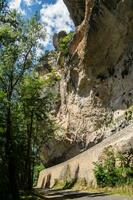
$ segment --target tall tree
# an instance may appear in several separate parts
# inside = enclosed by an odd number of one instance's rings
[[[0,113],[1,117],[0,126],[1,133],[4,139],[4,150],[5,158],[7,166],[7,175],[8,179],[7,186],[9,195],[8,199],[15,200],[19,198],[18,191],[16,156],[16,142],[15,137],[16,139],[18,133],[16,131],[18,125],[14,121],[14,114],[20,100],[20,95],[19,88],[26,74],[30,74],[35,68],[37,61],[37,51],[40,46],[37,40],[44,39],[44,32],[42,31],[43,27],[35,17],[27,21],[23,21],[20,15],[15,12],[17,11],[10,11],[7,9],[5,13],[5,8],[3,4],[1,4],[0,23],[0,105],[1,111]],[[27,126],[28,133],[30,136],[32,127],[33,119],[32,113],[31,111],[30,122]]]
[[[21,97],[20,100],[19,105],[21,105],[20,110],[21,108],[21,114],[23,114],[23,118],[24,122],[23,124],[23,128],[25,131],[26,136],[26,140],[25,171],[25,181],[26,187],[29,191],[32,187],[33,183],[33,172],[34,166],[36,163],[36,158],[39,154],[40,146],[45,142],[49,135],[49,137],[50,137],[54,130],[54,125],[53,121],[49,117],[49,112],[50,112],[52,107],[53,107],[54,102],[58,97],[57,93],[52,91],[51,90],[52,85],[57,81],[59,77],[58,76],[54,71],[52,71],[44,77],[40,77],[34,72],[27,76],[27,74],[24,78],[20,88]]]

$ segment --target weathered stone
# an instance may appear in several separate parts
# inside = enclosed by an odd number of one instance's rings
[[[133,24],[133,0],[87,0],[83,1],[77,0],[64,0],[74,22],[77,27],[72,41],[69,48],[70,58],[64,65],[61,71],[62,80],[60,82],[60,89],[61,103],[56,118],[60,128],[57,132],[58,137],[63,139],[64,143],[70,144],[65,146],[59,154],[57,154],[56,147],[53,147],[51,155],[49,159],[56,160],[59,158],[60,162],[76,155],[88,148],[89,148],[100,142],[104,139],[116,133],[129,124],[129,118],[132,118],[131,113],[128,118],[125,114],[133,104]],[[58,140],[58,146],[62,145],[62,140]],[[74,146],[71,150],[70,146]]]
[[[85,0],[85,17],[81,24],[77,28],[72,42],[70,46],[71,60],[66,68],[67,69],[64,76],[61,81],[60,87],[61,99],[61,106],[57,116],[64,132],[61,133],[68,135],[71,139],[75,140],[79,138],[83,140],[86,136],[99,130],[108,127],[114,120],[116,123],[116,113],[119,113],[117,118],[121,125],[121,119],[119,119],[119,115],[127,110],[133,103],[133,88],[132,84],[133,78],[133,11],[132,13],[133,4],[132,0],[123,1],[113,0],[109,1],[105,0],[103,1]],[[74,8],[74,6],[78,1],[72,1],[66,0],[65,2],[69,10]],[[73,15],[70,11],[70,14],[73,18]],[[131,96],[128,95],[130,92]]]
[[[85,0],[63,0],[67,7],[70,13],[72,19],[76,26],[80,25],[84,19],[85,13]]]
[[[76,180],[76,181],[85,179],[84,180],[88,183],[87,184],[92,186],[96,185],[96,182],[93,169],[94,169],[94,162],[96,162],[100,159],[103,154],[105,148],[107,148],[111,146],[115,151],[119,151],[120,152],[125,153],[133,151],[133,135],[132,131],[133,129],[133,125],[131,125],[120,132],[106,139],[100,143],[79,155],[65,162],[50,168],[46,169],[42,171],[41,172],[39,176],[37,187],[42,188],[52,188],[58,179],[58,181],[64,181],[64,183],[67,179],[72,180]]]

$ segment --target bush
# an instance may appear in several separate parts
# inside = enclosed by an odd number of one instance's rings
[[[115,154],[113,150],[106,149],[105,157],[106,157],[103,161],[99,161],[96,163],[94,163],[95,166],[94,171],[98,186],[103,187],[109,186],[113,187],[114,186],[119,185],[119,186],[127,184],[128,186],[129,184],[133,185],[133,165],[131,162],[133,155],[127,154],[123,154],[123,155],[120,153]]]
[[[59,45],[59,51],[61,51],[66,57],[69,53],[68,47],[71,40],[72,40],[73,34],[71,31],[70,33],[62,38],[60,38]]]
[[[36,186],[39,175],[40,172],[44,169],[44,165],[42,164],[38,165],[37,164],[34,168],[33,177],[33,185]]]

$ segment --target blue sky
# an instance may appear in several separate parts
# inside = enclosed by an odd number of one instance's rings
[[[69,32],[73,30],[74,29],[74,25],[71,19],[68,11],[62,0],[7,0],[9,1],[9,5],[11,9],[15,9],[20,12],[22,13],[22,14],[25,18],[29,18],[35,14],[37,12],[39,12],[41,17],[41,21],[47,24],[45,26],[47,34],[45,41],[42,41],[43,45],[44,45],[45,49],[51,49],[53,48],[52,43],[52,38],[54,33],[56,32],[56,33],[62,30],[64,30],[67,32]]]

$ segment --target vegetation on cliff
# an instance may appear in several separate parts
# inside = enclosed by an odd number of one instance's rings
[[[60,38],[59,43],[59,51],[63,53],[64,56],[67,56],[69,53],[69,45],[72,39],[73,35],[73,33],[71,32],[65,36]]]

